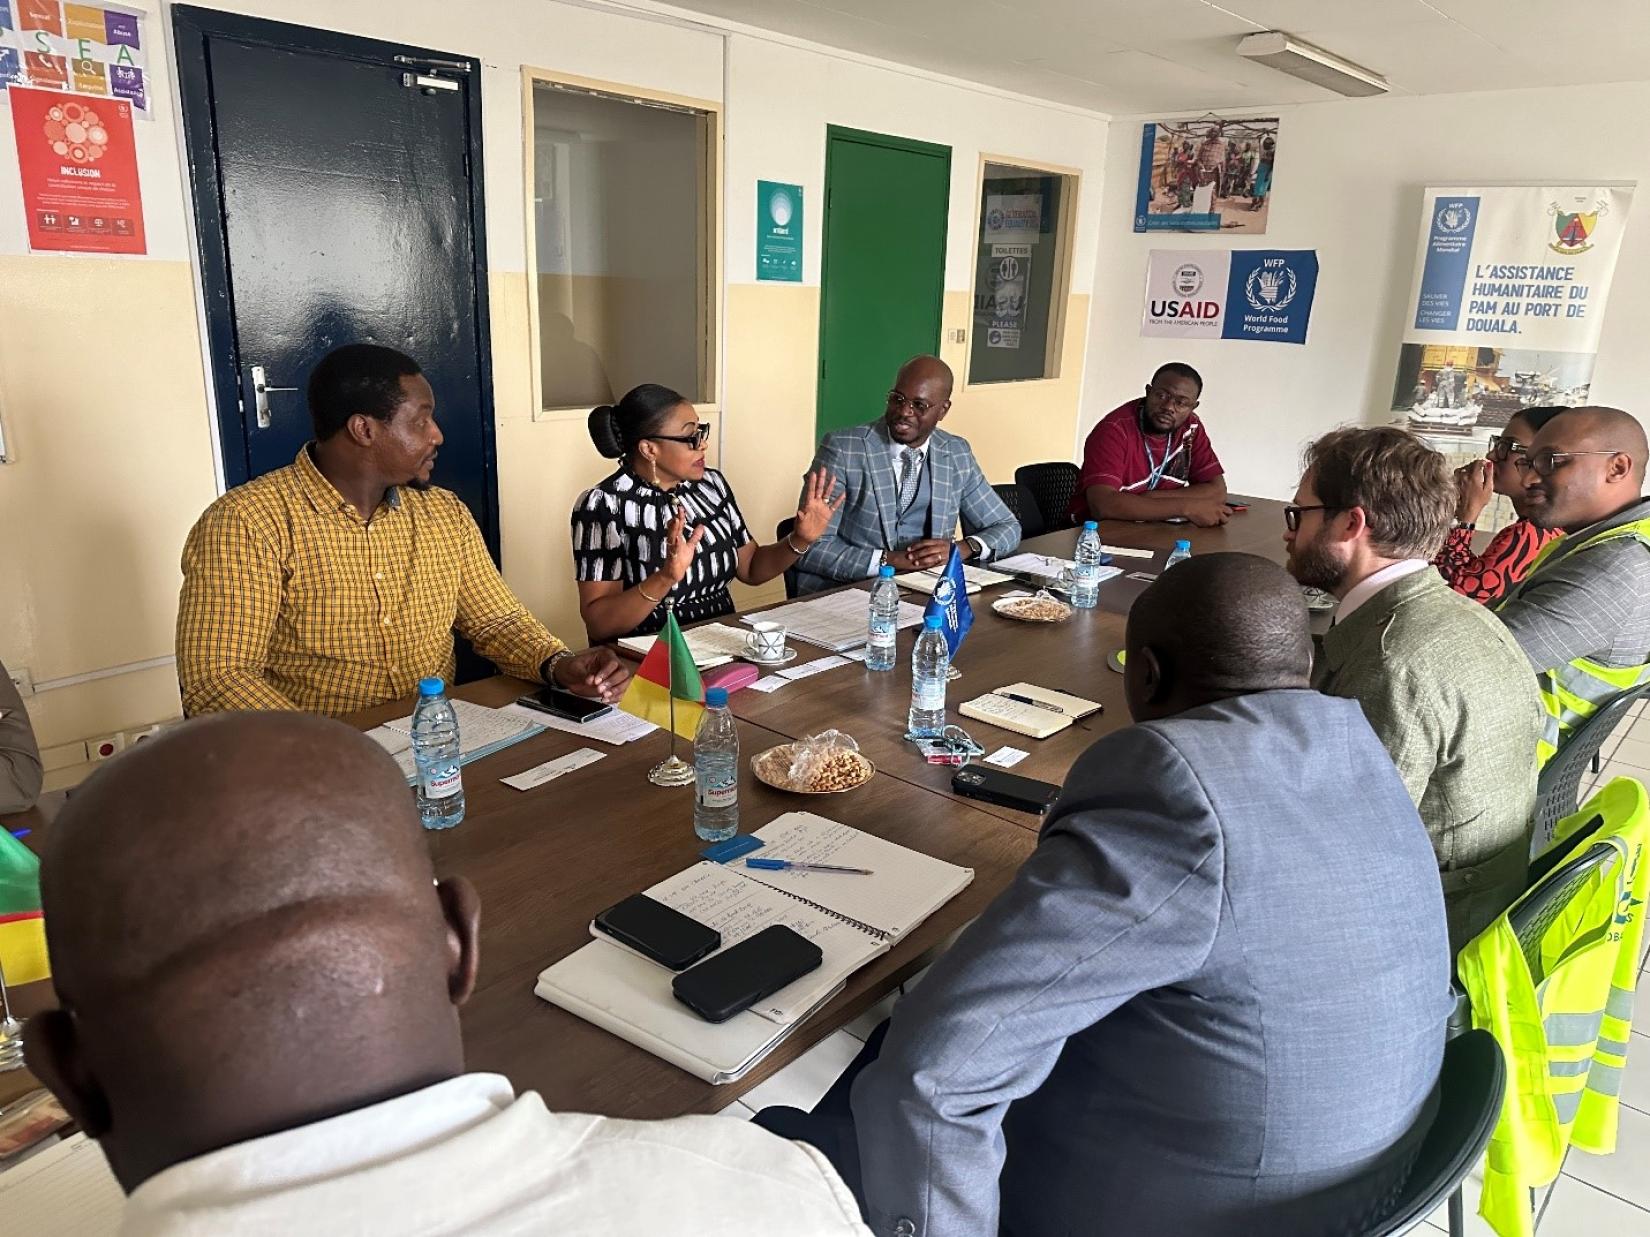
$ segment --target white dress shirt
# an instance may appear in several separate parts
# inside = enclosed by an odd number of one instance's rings
[[[219,1150],[165,1170],[141,1185],[126,1202],[123,1237],[219,1237],[226,1234],[525,1234],[756,1237],[870,1237],[849,1191],[819,1151],[733,1118],[696,1116],[657,1121],[615,1120],[593,1115],[549,1112],[536,1092],[516,1098],[509,1082],[499,1075],[469,1074],[341,1116]]]
[[[1334,622],[1339,623],[1344,621],[1374,595],[1387,586],[1431,566],[1427,561],[1419,559],[1411,559],[1394,562],[1359,581],[1340,602],[1335,613]]]
[[[921,468],[928,468],[929,449],[933,440],[931,435],[920,444],[910,448],[892,439],[890,455],[896,481],[902,476],[904,453],[907,449],[915,449],[922,455]],[[963,539],[974,548],[974,557],[972,561],[983,564],[991,557],[991,548],[980,538],[968,536]],[[873,575],[877,574],[885,560],[885,552],[879,549],[872,554],[871,571]]]

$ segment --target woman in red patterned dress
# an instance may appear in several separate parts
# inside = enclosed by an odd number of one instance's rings
[[[1522,488],[1516,462],[1545,423],[1565,408],[1552,406],[1525,408],[1512,417],[1502,434],[1491,439],[1485,460],[1476,460],[1456,470],[1458,497],[1455,525],[1434,562],[1452,589],[1483,604],[1496,600],[1509,587],[1523,579],[1540,549],[1563,532],[1537,528],[1520,511]],[[1494,493],[1508,496],[1520,518],[1499,531],[1482,554],[1474,554],[1472,544],[1475,523]]]

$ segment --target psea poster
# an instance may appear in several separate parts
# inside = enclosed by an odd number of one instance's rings
[[[1474,435],[1503,427],[1521,407],[1588,403],[1597,347],[1633,193],[1631,186],[1525,186],[1430,188],[1425,191],[1412,290],[1408,302],[1391,406],[1418,430]]]
[[[756,276],[759,281],[802,282],[803,204],[801,185],[759,180],[757,184],[757,227]]]
[[[1318,274],[1316,251],[1252,250],[1214,250],[1168,251],[1152,250],[1148,267],[1141,336],[1216,339],[1305,344]]]
[[[146,245],[131,102],[12,86],[9,95],[30,247],[33,251],[145,254]]]
[[[146,51],[141,10],[108,4],[71,3],[66,0],[0,0],[0,90],[12,84],[98,97],[124,99],[145,116],[150,115]]]
[[[1144,124],[1133,231],[1137,232],[1219,232],[1255,235],[1266,233],[1278,142],[1279,118],[1209,118],[1152,122]]]

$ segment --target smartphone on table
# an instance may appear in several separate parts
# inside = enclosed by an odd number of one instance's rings
[[[517,704],[569,721],[583,722],[595,719],[612,712],[612,706],[601,701],[577,695],[559,686],[547,685],[528,695],[518,698]]]
[[[644,894],[636,894],[597,914],[593,922],[596,929],[631,950],[674,971],[682,971],[721,946],[720,932]]]

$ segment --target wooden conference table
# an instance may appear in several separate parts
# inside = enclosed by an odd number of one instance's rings
[[[692,791],[653,787],[645,774],[669,749],[663,731],[616,748],[552,730],[466,766],[467,819],[455,830],[428,835],[437,873],[466,875],[479,889],[482,903],[481,967],[477,991],[462,1013],[468,1066],[507,1075],[519,1090],[537,1089],[552,1108],[645,1118],[717,1111],[894,990],[1003,889],[1034,845],[1038,818],[952,796],[947,766],[928,766],[903,739],[909,688],[907,673],[873,674],[854,662],[765,694],[746,691],[733,696],[743,754],[835,726],[851,733],[880,770],[869,784],[848,794],[818,797],[786,795],[757,783],[741,761],[741,826],[747,832],[790,810],[807,809],[976,871],[973,883],[894,948],[852,976],[843,991],[740,1082],[716,1088],[533,995],[536,973],[589,940],[587,924],[597,911],[692,864],[701,845],[692,832]],[[1257,501],[1222,529],[1107,523],[1101,531],[1108,544],[1152,549],[1154,559],[1117,559],[1125,574],[1102,586],[1100,608],[1051,626],[1016,623],[991,613],[992,589],[978,596],[974,628],[959,657],[951,705],[1019,679],[1073,691],[1104,702],[1105,713],[1041,743],[960,718],[988,750],[1008,743],[1033,752],[1016,770],[1055,783],[1094,739],[1128,723],[1119,675],[1105,667],[1106,658],[1123,643],[1124,615],[1145,583],[1124,578],[1132,571],[1156,573],[1176,538],[1187,537],[1196,551],[1241,550],[1281,560],[1281,504]],[[601,751],[603,759],[526,793],[498,781],[585,746]],[[526,689],[518,681],[496,678],[460,687],[455,695],[485,705],[504,705]],[[1076,533],[1068,531],[1028,540],[1024,550],[1069,557]],[[20,988],[15,1003],[24,1014],[51,1005],[50,984]],[[49,811],[6,820],[10,828],[33,827],[26,843],[35,847],[49,829]],[[350,718],[364,729],[408,712],[404,701]],[[0,1078],[0,1092],[16,1095],[29,1081],[22,1072]],[[913,634],[906,632],[900,650],[907,661]]]

